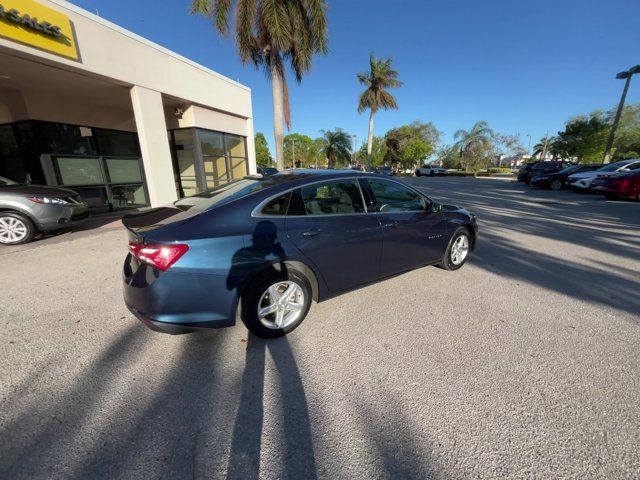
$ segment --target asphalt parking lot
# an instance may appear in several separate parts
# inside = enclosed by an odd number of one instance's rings
[[[455,273],[427,267],[313,306],[302,326],[286,338],[268,342],[249,336],[243,326],[195,335],[173,337],[149,331],[130,315],[121,301],[120,270],[126,250],[126,233],[115,223],[87,233],[0,251],[1,339],[0,478],[294,478],[640,478],[640,204],[566,192],[537,191],[504,179],[421,178],[408,180],[440,202],[462,204],[479,215],[480,240],[470,263]]]

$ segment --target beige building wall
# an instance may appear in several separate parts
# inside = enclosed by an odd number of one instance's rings
[[[0,37],[0,61],[4,57],[15,65],[14,71],[25,79],[15,79],[12,87],[5,87],[0,83],[0,123],[29,119],[50,121],[138,132],[151,202],[154,207],[175,198],[175,186],[166,128],[198,127],[246,136],[250,172],[256,172],[251,95],[250,89],[242,85],[63,0],[37,0],[42,4],[68,16],[73,23],[80,59],[76,61]],[[52,78],[50,86],[36,81],[42,73],[30,73],[27,61],[35,70],[48,68]],[[184,111],[181,117],[175,115],[175,107]]]

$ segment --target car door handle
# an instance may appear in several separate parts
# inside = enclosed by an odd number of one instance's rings
[[[396,228],[398,224],[398,222],[390,222],[382,225],[384,229],[389,229]]]
[[[322,232],[322,230],[320,229],[312,229],[302,233],[303,236],[316,236]]]

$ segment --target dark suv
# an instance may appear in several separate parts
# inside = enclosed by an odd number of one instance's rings
[[[522,182],[529,186],[531,180],[534,176],[553,171],[559,171],[571,164],[559,161],[547,161],[541,162],[529,163],[521,167],[517,176],[517,181]]]

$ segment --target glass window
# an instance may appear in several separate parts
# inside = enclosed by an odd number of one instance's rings
[[[287,212],[287,216],[301,216],[306,215],[306,211],[304,203],[302,197],[300,189],[296,189],[292,194],[290,199],[288,208]]]
[[[264,215],[284,215],[286,214],[290,196],[291,196],[291,191],[268,202],[264,207],[261,212]]]
[[[348,214],[364,212],[364,207],[360,190],[356,182],[352,181],[335,181],[333,182],[321,183],[305,186],[300,189],[305,207],[306,213],[311,215],[340,214]]]
[[[635,163],[631,164],[625,169],[632,171],[630,170],[635,170],[640,169],[640,162]]]
[[[57,157],[56,160],[60,176],[61,185],[80,185],[103,184],[104,180],[99,158],[67,157]]]
[[[206,184],[207,188],[211,188],[229,181],[226,158],[222,156],[223,157],[204,157],[203,162]]]
[[[93,128],[93,135],[96,145],[98,154],[108,156],[139,156],[140,152],[138,147],[137,136],[135,133],[105,129]]]
[[[413,191],[397,183],[388,181],[370,179],[368,181],[374,194],[376,203],[375,207],[377,211],[384,212],[424,211],[426,205],[424,197]]]
[[[198,129],[198,135],[200,140],[202,152],[203,155],[220,156],[225,156],[225,150],[223,140],[223,134],[216,132],[209,131]]]
[[[115,208],[132,207],[139,207],[147,205],[146,195],[142,184],[137,184],[133,185],[119,185],[111,187],[113,202]]]
[[[234,158],[230,158],[231,170],[230,168],[231,174],[231,178],[238,179],[242,178],[248,175],[248,161],[244,158]]]
[[[245,146],[245,141],[244,137],[229,134],[225,134],[226,144],[227,150],[229,155],[233,157],[246,157]]]
[[[110,182],[117,183],[141,182],[142,178],[138,159],[121,159],[107,158],[106,161],[107,169],[109,174]]]

